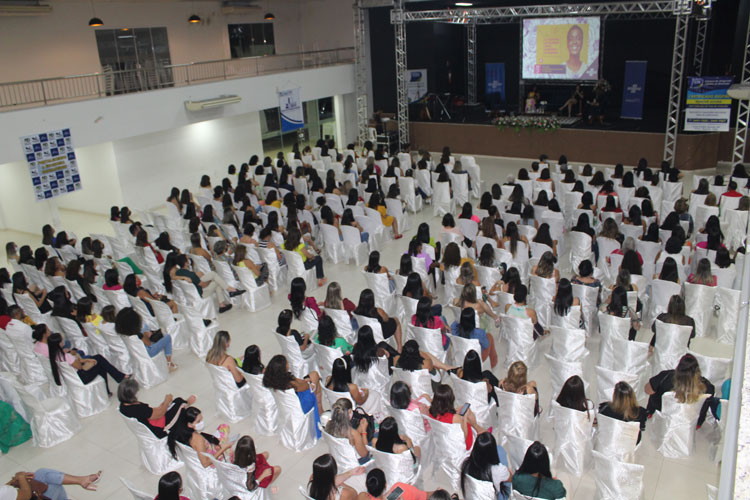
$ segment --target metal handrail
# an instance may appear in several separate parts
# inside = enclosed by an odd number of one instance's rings
[[[314,68],[354,62],[354,47],[343,47],[332,49],[295,52],[291,53],[162,65],[124,70],[108,71],[22,81],[0,83],[0,111],[49,105],[57,103],[99,98],[171,87],[179,87],[208,82],[263,75],[298,69]]]

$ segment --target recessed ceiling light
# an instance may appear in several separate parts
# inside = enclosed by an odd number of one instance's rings
[[[455,6],[460,7],[470,7],[474,4],[470,2],[457,2],[456,1]]]

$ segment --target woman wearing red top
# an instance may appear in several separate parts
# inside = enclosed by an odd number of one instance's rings
[[[485,429],[477,424],[475,416],[469,408],[464,416],[457,414],[455,407],[455,397],[452,388],[446,384],[441,384],[435,389],[432,403],[429,409],[429,413],[431,417],[441,422],[451,424],[456,423],[460,425],[465,437],[466,451],[471,450],[473,445],[474,437],[474,430],[477,434],[485,432]]]
[[[318,304],[328,309],[344,310],[348,313],[350,317],[356,306],[353,302],[346,298],[342,298],[342,290],[340,285],[336,282],[331,282],[328,286],[325,300],[322,304]]]
[[[136,235],[135,245],[139,247],[146,248],[150,249],[159,264],[164,263],[164,258],[160,252],[156,251],[153,247],[148,241],[148,235],[145,230],[141,229]]]
[[[188,498],[181,495],[182,491],[182,480],[180,474],[174,470],[165,474],[160,478],[158,486],[158,494],[154,500],[191,500]]]
[[[265,488],[269,486],[281,473],[281,467],[277,466],[271,466],[267,461],[269,453],[267,452],[256,453],[255,445],[253,440],[250,436],[244,435],[238,440],[235,451],[234,460],[234,465],[247,470],[248,476],[247,486],[249,491],[251,491],[258,487]]]
[[[702,258],[698,263],[695,273],[689,275],[687,282],[693,284],[700,284],[710,286],[717,286],[717,277],[712,274],[710,261],[706,258]]]

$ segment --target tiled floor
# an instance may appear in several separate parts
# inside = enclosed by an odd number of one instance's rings
[[[141,466],[136,442],[121,420],[114,401],[108,410],[99,415],[83,420],[84,430],[72,439],[50,450],[42,450],[31,446],[30,442],[12,449],[9,454],[0,457],[0,477],[8,477],[17,470],[33,470],[40,467],[51,467],[75,474],[91,473],[101,469],[104,473],[98,491],[94,493],[71,487],[68,492],[75,499],[131,498],[118,478],[126,478],[143,490],[155,494],[158,480]],[[637,462],[646,466],[645,481],[645,500],[704,498],[705,483],[718,484],[719,468],[709,461],[706,437],[699,431],[694,456],[685,460],[664,459],[656,450],[651,440],[651,429],[647,429],[642,443],[636,455]],[[189,351],[175,353],[175,360],[180,367],[165,384],[140,393],[141,400],[157,405],[166,393],[184,397],[194,393],[198,398],[196,405],[203,410],[208,430],[221,423],[216,413],[211,381],[202,362]],[[270,308],[254,314],[235,309],[221,316],[220,325],[232,334],[231,352],[239,356],[246,346],[253,343],[259,345],[266,361],[280,350],[270,333],[274,329],[278,311],[287,306],[285,294],[277,293]],[[284,472],[276,485],[279,491],[272,497],[277,499],[300,498],[297,487],[306,482],[311,472],[311,461],[328,450],[322,442],[306,453],[294,453],[283,448],[277,439],[255,436],[258,450],[270,451],[270,463],[282,466]],[[439,219],[432,217],[430,207],[412,218],[412,230],[406,233],[406,238],[386,245],[382,252],[382,262],[393,270],[396,266],[419,222],[428,221],[434,233],[439,229]],[[105,217],[63,210],[61,214],[64,226],[81,236],[92,232],[113,234]],[[353,265],[328,265],[324,266],[329,280],[341,283],[346,296],[356,301],[365,283],[360,271]],[[478,157],[477,162],[482,168],[482,175],[488,187],[494,182],[504,182],[507,175],[529,164],[526,160]],[[580,479],[562,473],[557,474],[567,487],[569,499],[589,500],[594,498],[595,485],[593,475],[589,471]],[[549,371],[543,362],[530,376],[538,382],[542,406],[548,409],[551,396]],[[39,245],[38,228],[28,228],[33,234],[0,231],[0,242],[13,240],[20,244]],[[594,394],[596,381],[593,370],[599,341],[595,335],[586,344],[592,353],[585,365],[585,375],[590,384],[590,394]],[[541,427],[541,440],[549,446],[555,445],[551,424],[545,418]],[[721,348],[711,341],[697,341],[694,348],[706,353],[716,352]],[[425,488],[430,489],[447,485],[446,477],[425,477]],[[232,433],[253,434],[247,421],[232,425]],[[324,288],[311,293],[319,300],[323,300]],[[647,340],[649,333],[642,330],[638,340]],[[501,341],[499,347],[501,360],[505,352]],[[691,187],[691,175],[686,175],[685,183]]]

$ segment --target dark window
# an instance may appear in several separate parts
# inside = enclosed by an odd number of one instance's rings
[[[275,48],[273,27],[273,23],[254,23],[252,24],[232,24],[228,25],[229,40],[231,55],[232,58],[250,57],[275,54]]]
[[[171,63],[167,31],[165,27],[153,28],[129,28],[96,30],[95,34],[102,72],[114,72],[114,77],[105,79],[106,93],[130,92],[162,87],[172,83],[171,71],[168,67]]]

